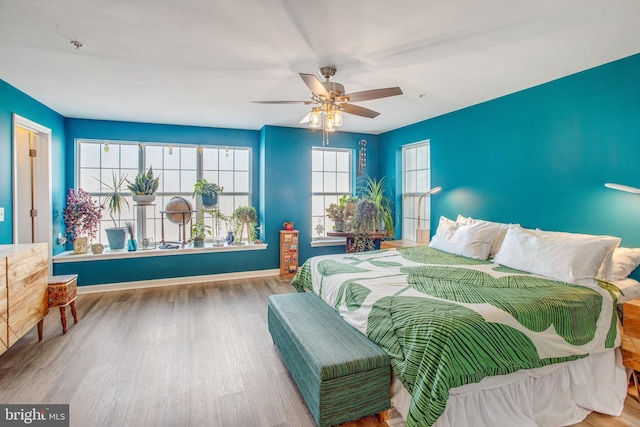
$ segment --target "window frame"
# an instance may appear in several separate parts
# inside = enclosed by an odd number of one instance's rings
[[[421,211],[420,224],[417,224],[418,200],[423,195],[431,189],[431,167],[430,140],[425,140],[402,146],[402,163],[401,167],[402,185],[402,216],[401,220],[402,234],[401,232],[402,239],[417,241],[417,229],[430,229],[431,223],[431,218],[430,205],[431,195],[427,195],[423,197]],[[420,169],[417,164],[417,152],[415,161],[416,165],[414,169],[409,169],[407,157],[411,150],[418,150],[422,148],[426,148],[426,167]],[[408,189],[410,183],[408,176],[411,172],[415,174],[414,182],[415,186]],[[421,181],[418,174],[422,171],[425,175],[425,179]],[[410,229],[412,231],[410,235],[407,234]],[[410,203],[411,209],[407,209]]]
[[[104,177],[105,171],[114,170],[121,176],[123,170],[127,172],[127,178],[132,181],[135,176],[128,173],[134,171],[129,167],[123,167],[121,153],[116,167],[104,166],[102,155],[105,145],[109,144],[109,151],[112,147],[137,146],[137,169],[134,174],[147,171],[147,147],[161,147],[170,154],[175,150],[190,149],[195,149],[195,179],[200,179],[213,169],[203,162],[205,150],[216,150],[227,153],[231,152],[235,155],[232,161],[234,165],[231,169],[223,169],[233,175],[232,181],[234,185],[237,172],[235,151],[246,151],[246,168],[239,171],[246,174],[246,185],[247,191],[227,191],[221,194],[220,200],[232,198],[231,208],[222,212],[228,216],[240,205],[252,205],[253,195],[253,155],[251,147],[243,146],[203,145],[184,143],[150,142],[119,140],[112,140],[85,138],[76,138],[75,143],[75,154],[76,158],[74,184],[75,189],[82,187],[83,179],[88,170],[97,170],[99,176]],[[127,196],[129,207],[127,212],[116,220],[118,226],[124,226],[125,222],[135,220],[137,238],[150,237],[149,233],[142,233],[145,229],[149,230],[153,229],[153,237],[158,243],[162,236],[159,224],[161,220],[160,213],[162,207],[153,205],[153,211],[137,206],[127,188],[125,182],[123,191]],[[187,190],[184,184],[176,191],[161,191],[163,186],[155,193],[157,198],[167,198],[179,196],[187,198],[193,205],[194,210],[198,211],[191,221],[202,221],[204,215],[201,209],[201,201],[192,197],[192,189]],[[82,160],[83,144],[97,144],[100,157],[97,167],[83,167]],[[108,246],[103,229],[113,225],[108,210],[104,210],[96,241]],[[106,193],[100,183],[97,191],[87,191],[99,204]],[[154,175],[161,175],[166,169],[164,162],[161,168],[154,166]],[[226,231],[224,223],[219,236],[223,237]],[[178,170],[181,177],[184,169],[181,164]],[[216,166],[220,169],[220,161]],[[89,174],[87,178],[96,176]],[[208,216],[203,221],[208,222]],[[110,174],[107,182],[111,181]],[[165,237],[170,240],[174,237]]]
[[[321,246],[324,244],[344,244],[345,239],[326,235],[327,231],[333,230],[333,222],[327,218],[326,209],[330,203],[337,203],[339,198],[345,194],[353,195],[355,186],[354,183],[354,150],[347,148],[325,147],[312,147],[311,184],[311,225],[311,243],[315,246]],[[338,158],[336,155],[336,171],[326,170],[324,163],[322,170],[314,170],[313,157],[316,152],[331,152],[348,154],[348,172],[348,176],[347,180],[348,184],[348,189],[339,192],[337,186],[335,191],[314,191],[315,173],[321,172],[323,175],[323,186],[325,181],[324,177],[326,173],[346,173],[338,170]],[[323,215],[314,214],[314,205],[316,197],[324,197],[324,204]],[[324,227],[323,235],[319,236],[317,232],[318,223]],[[320,218],[320,223],[317,222]]]

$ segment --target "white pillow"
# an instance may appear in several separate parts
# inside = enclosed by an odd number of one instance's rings
[[[489,255],[492,243],[499,229],[495,224],[484,221],[476,221],[465,224],[455,222],[445,217],[441,217],[435,234],[429,245],[430,247],[454,254],[477,259],[487,259]]]
[[[542,235],[546,234],[554,236],[560,238],[565,238],[570,239],[584,237],[610,237],[616,239],[617,243],[612,245],[609,249],[602,262],[600,266],[596,275],[596,278],[603,278],[605,273],[611,270],[612,266],[612,260],[614,251],[619,245],[621,239],[610,236],[598,236],[587,234],[578,233],[560,232],[545,231],[538,229],[534,230],[538,235]]]
[[[618,298],[618,303],[623,303],[630,300],[640,297],[640,282],[637,281],[631,278],[624,278],[612,283],[616,286],[622,291]]]
[[[537,231],[524,229],[518,226],[510,226],[500,249],[495,258],[494,262],[513,268],[549,277],[561,281],[573,283],[578,283],[582,280],[595,278],[600,266],[608,252],[620,243],[620,239],[609,236],[596,236],[567,233]]]
[[[640,248],[627,248],[621,247],[619,248],[615,248],[609,263],[604,263],[599,272],[597,277],[609,282],[615,282],[623,279],[629,276],[640,264]]]
[[[496,233],[490,249],[489,258],[493,258],[497,253],[503,241],[507,231],[510,224],[500,223],[488,221],[484,220],[474,219],[470,217],[465,217],[461,215],[458,215],[456,222],[463,224],[477,222],[484,222],[492,225],[498,228]]]

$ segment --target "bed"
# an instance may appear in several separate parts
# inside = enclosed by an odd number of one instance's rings
[[[313,257],[304,263],[291,284],[298,290],[314,292],[348,322],[387,352],[391,359],[393,374],[392,403],[402,425],[420,426],[567,425],[581,421],[592,411],[613,415],[621,414],[626,392],[627,376],[621,362],[619,324],[616,306],[621,293],[611,282],[594,279],[607,258],[609,263],[620,239],[527,230],[515,225],[500,225],[500,233],[460,232],[461,221],[452,232],[450,219],[431,246]],[[522,251],[533,253],[533,265],[511,260],[523,256]],[[448,246],[441,239],[464,241],[457,247]],[[549,271],[549,263],[552,269],[570,269],[560,273]]]

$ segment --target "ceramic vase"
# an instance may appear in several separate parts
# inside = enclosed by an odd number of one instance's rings
[[[225,241],[226,239],[227,244],[230,245],[234,243],[235,238],[232,231],[229,231],[227,235]]]

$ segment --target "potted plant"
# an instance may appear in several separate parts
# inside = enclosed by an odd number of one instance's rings
[[[102,211],[98,205],[84,189],[80,188],[78,190],[70,189],[69,194],[66,199],[66,206],[63,212],[63,216],[68,240],[74,244],[74,253],[87,253],[88,241],[86,240],[95,238],[98,230],[99,221],[102,217]]]
[[[356,204],[357,204],[359,200],[358,197],[353,196],[345,194],[341,198],[340,196],[339,203],[340,205],[345,207],[345,210],[348,216],[353,216],[355,213]]]
[[[193,196],[194,198],[199,195],[201,196],[202,204],[205,208],[213,208],[217,207],[218,201],[218,194],[223,191],[223,187],[222,187],[215,183],[211,183],[204,179],[198,179],[194,185],[194,189]]]
[[[387,237],[391,236],[395,236],[393,207],[388,195],[386,176],[380,179],[372,178],[366,175],[364,184],[360,192],[360,199],[364,199],[372,201],[377,206],[379,215],[379,224],[378,229],[380,230],[385,229]]]
[[[121,191],[123,185],[126,181],[126,174],[118,179],[114,171],[112,175],[112,184],[107,184],[99,180],[109,191],[107,193],[102,205],[103,210],[109,208],[109,213],[115,227],[105,229],[110,249],[115,250],[123,249],[127,230],[123,227],[118,227],[115,217],[120,215],[124,206],[129,206],[128,202]]]
[[[222,222],[223,223],[227,222],[227,218],[219,209],[206,209],[208,210],[203,210],[205,214],[211,215],[212,224],[213,224],[212,228],[213,242],[214,246],[222,246],[224,243],[224,239],[221,235]]]
[[[345,231],[345,223],[348,218],[346,208],[344,205],[337,204],[332,202],[326,210],[327,217],[334,222],[334,227],[335,231]]]
[[[149,171],[138,173],[133,183],[127,180],[128,185],[127,186],[133,195],[133,200],[139,205],[147,205],[155,200],[155,193],[159,186],[159,177],[154,177],[152,167],[149,167]]]
[[[255,241],[255,226],[257,219],[257,213],[255,208],[251,206],[240,206],[233,212],[232,217],[238,221],[240,228],[240,238],[236,241],[241,244],[242,243],[245,227],[247,231],[247,238],[249,242]]]
[[[204,242],[207,235],[211,235],[211,227],[203,223],[205,222],[197,222],[192,225],[193,245],[194,248],[200,248],[204,247]]]
[[[353,224],[352,231],[354,234],[353,246],[356,252],[371,250],[375,249],[375,240],[372,236],[373,232],[377,231],[379,223],[380,214],[378,206],[372,201],[368,199],[363,199],[358,202],[353,220]]]

